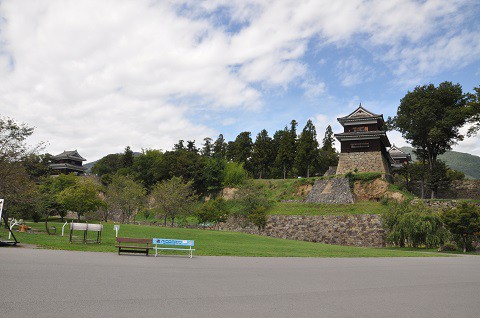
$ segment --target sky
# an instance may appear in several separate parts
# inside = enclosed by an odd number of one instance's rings
[[[232,141],[241,132],[250,130],[253,139],[264,128],[272,135],[295,119],[299,132],[310,118],[315,125],[320,142],[328,124],[337,132],[343,131],[336,118],[353,112],[361,103],[367,110],[387,116],[395,116],[401,97],[419,85],[449,81],[462,85],[464,92],[472,92],[480,83],[480,1],[428,0],[423,1],[403,0],[270,1],[264,0],[163,1],[143,0],[5,0],[0,2],[0,115],[36,127],[28,142],[32,145],[46,141],[44,152],[54,154],[75,149],[90,162],[112,153],[121,153],[128,145],[135,151],[146,149],[170,150],[178,140],[194,140],[199,148],[205,137],[217,138],[220,133]],[[480,155],[480,135],[460,142],[453,150]],[[398,132],[390,132],[389,139],[397,146],[408,145]]]

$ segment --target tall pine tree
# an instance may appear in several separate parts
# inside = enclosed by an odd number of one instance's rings
[[[254,145],[253,143],[252,161],[254,173],[257,177],[261,179],[266,176],[270,166],[272,165],[274,159],[273,146],[273,142],[272,138],[268,136],[268,132],[264,128],[257,136]]]
[[[292,120],[290,125],[291,125],[289,130],[286,126],[282,133],[278,132],[279,139],[278,150],[276,156],[276,164],[281,167],[284,180],[287,175],[291,172],[295,161],[296,151],[296,144],[297,136],[296,132],[297,122],[294,120]]]
[[[311,168],[316,161],[318,154],[318,142],[316,138],[316,130],[311,120],[308,120],[306,125],[300,135],[297,148],[296,162],[296,166],[299,174],[305,174],[307,178],[310,177]]]

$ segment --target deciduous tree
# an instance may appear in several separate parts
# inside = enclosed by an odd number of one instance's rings
[[[174,177],[169,180],[165,180],[156,184],[153,189],[151,194],[153,201],[153,206],[161,210],[163,214],[165,227],[169,217],[173,227],[175,218],[181,215],[187,215],[191,213],[190,209],[191,205],[197,198],[193,191],[192,186],[193,182],[191,181],[186,182],[182,177]]]
[[[451,233],[459,235],[462,239],[464,254],[467,250],[467,243],[472,240],[473,235],[480,232],[480,208],[473,204],[469,204],[465,202],[459,205],[459,207],[452,209],[447,210],[442,213],[442,219],[445,225]]]
[[[16,204],[20,204],[20,198],[28,199],[29,195],[24,195],[29,192],[33,182],[29,179],[26,168],[22,163],[22,159],[27,157],[31,154],[35,153],[41,148],[41,144],[33,148],[29,148],[26,143],[26,139],[32,135],[34,129],[25,124],[17,123],[14,119],[0,117],[0,197],[5,199],[3,214],[5,221],[8,217],[9,211]]]
[[[104,204],[99,195],[99,186],[92,178],[85,178],[78,179],[78,182],[73,186],[69,187],[57,194],[57,201],[64,206],[68,210],[76,212],[79,220],[81,216],[88,212],[92,212],[96,211]]]
[[[442,154],[451,149],[451,146],[464,139],[464,135],[460,130],[473,116],[471,105],[467,105],[467,100],[463,93],[460,84],[453,84],[450,82],[443,82],[437,87],[432,84],[421,86],[417,86],[411,93],[410,91],[401,99],[397,114],[391,122],[395,128],[401,132],[403,137],[424,154],[429,164],[430,173],[433,174],[438,155]],[[435,197],[435,191],[432,191],[432,197]]]
[[[129,223],[131,219],[139,210],[145,206],[146,202],[146,190],[142,185],[138,183],[130,176],[114,175],[111,182],[108,186],[105,194],[107,205],[106,213],[104,213],[104,221],[107,221],[109,215],[116,212],[120,213],[122,223],[126,222]]]

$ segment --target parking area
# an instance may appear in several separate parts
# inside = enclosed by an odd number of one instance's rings
[[[48,250],[9,247],[0,249],[0,317],[65,317],[252,317],[453,317],[478,317],[480,310],[480,256],[416,258],[276,258],[210,257],[164,256],[160,257]]]

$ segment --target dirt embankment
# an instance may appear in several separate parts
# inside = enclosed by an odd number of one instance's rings
[[[375,179],[374,181],[368,182],[355,181],[353,190],[355,197],[355,201],[378,201],[384,198],[389,198],[394,200],[398,202],[402,202],[405,200],[405,196],[398,192],[394,192],[389,190],[389,183],[382,179]]]

